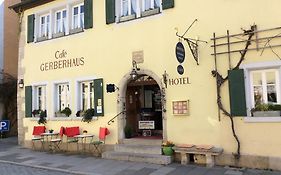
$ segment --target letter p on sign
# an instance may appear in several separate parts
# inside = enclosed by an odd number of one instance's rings
[[[0,132],[7,131],[9,131],[9,120],[4,120],[0,121]]]

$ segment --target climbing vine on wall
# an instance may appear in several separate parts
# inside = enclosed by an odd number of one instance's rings
[[[231,127],[233,136],[235,139],[237,143],[237,149],[236,153],[234,153],[235,158],[238,159],[240,158],[240,151],[241,143],[237,134],[235,130],[235,127],[233,117],[230,112],[227,111],[223,105],[221,99],[221,89],[224,83],[228,80],[228,76],[224,77],[216,70],[214,70],[211,72],[214,78],[216,78],[217,90],[217,102],[219,110],[223,112],[224,115],[228,116],[231,122]],[[244,35],[247,35],[248,37],[245,46],[243,50],[239,52],[240,54],[240,58],[238,62],[234,68],[233,68],[229,70],[234,70],[239,69],[239,67],[244,60],[249,47],[251,44],[252,37],[254,36],[255,32],[255,26],[251,26],[251,29],[246,31],[244,31]]]

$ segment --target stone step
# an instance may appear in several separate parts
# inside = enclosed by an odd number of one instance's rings
[[[133,138],[129,139],[123,139],[123,143],[125,144],[132,145],[148,145],[161,146],[162,142],[162,140],[160,139],[144,139],[136,138]]]
[[[102,158],[107,159],[117,160],[128,161],[138,162],[149,163],[165,165],[171,164],[172,160],[171,156],[168,156],[156,154],[148,154],[132,153],[122,152],[108,151],[103,153],[102,154]]]
[[[122,152],[133,153],[150,154],[156,154],[160,155],[162,154],[162,150],[161,146],[147,145],[137,145],[121,144],[117,144],[119,145],[115,145],[114,150],[117,152]]]

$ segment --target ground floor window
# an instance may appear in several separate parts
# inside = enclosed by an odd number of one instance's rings
[[[279,69],[263,69],[261,70],[256,70],[250,71],[250,82],[251,100],[252,108],[260,104],[280,104],[280,92],[279,73]]]
[[[65,84],[57,84],[56,88],[57,92],[57,102],[58,100],[57,107],[57,111],[61,111],[67,107],[69,108],[70,106],[70,88],[68,83],[63,83]]]
[[[93,81],[85,81],[80,83],[80,95],[81,93],[80,100],[80,110],[82,111],[86,111],[88,109],[93,109],[94,107],[94,86]]]
[[[34,92],[35,97],[35,101],[34,108],[37,109],[42,110],[46,110],[46,86],[36,86],[34,87],[35,93]]]

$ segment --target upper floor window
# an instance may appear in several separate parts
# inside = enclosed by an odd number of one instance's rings
[[[40,18],[40,24],[39,37],[47,37],[49,35],[50,27],[50,15],[48,14],[44,15],[41,15]]]
[[[137,0],[121,0],[121,16],[127,16],[131,15],[136,14],[137,8]]]
[[[120,11],[119,14],[121,15],[117,15],[119,19],[119,23],[120,22],[131,20],[136,18],[148,16],[158,14],[162,9],[161,4],[162,0],[117,0],[120,7],[119,6]]]
[[[56,18],[55,27],[55,33],[65,33],[66,31],[67,16],[67,12],[64,8],[64,10],[58,11],[56,13],[55,20]]]
[[[27,42],[30,43],[36,41],[43,41],[48,39],[60,37],[66,35],[82,32],[85,29],[89,29],[93,27],[93,0],[78,0],[76,1],[65,1],[65,4],[58,7],[34,14],[30,14],[27,18]]]
[[[143,2],[142,1],[143,6],[142,11],[145,11],[155,9],[160,7],[160,0],[142,0]]]
[[[72,10],[72,29],[83,28],[84,28],[84,4],[79,4],[81,5],[74,6]]]

